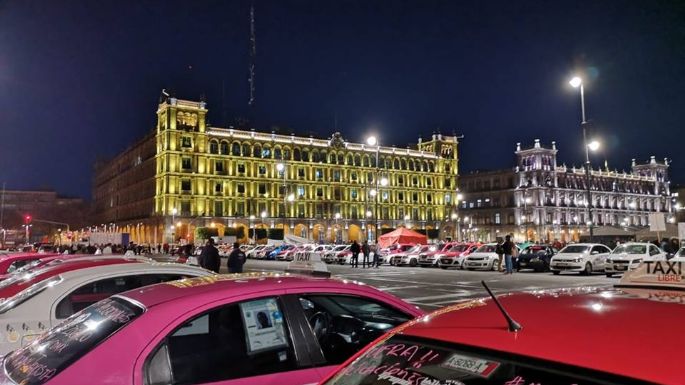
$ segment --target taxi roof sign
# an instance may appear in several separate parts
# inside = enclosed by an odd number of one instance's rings
[[[323,277],[330,277],[331,274],[328,270],[326,265],[322,262],[320,253],[316,252],[296,252],[293,261],[291,261],[285,271],[291,273],[295,273]]]
[[[653,288],[657,289],[662,288],[666,288],[678,290],[685,290],[685,262],[677,261],[656,260],[652,261],[644,261],[634,270],[626,272],[616,287],[630,287]]]

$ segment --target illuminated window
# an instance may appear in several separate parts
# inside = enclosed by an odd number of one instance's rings
[[[189,180],[182,180],[181,185],[181,190],[184,192],[190,192],[191,190],[191,181]]]
[[[245,185],[242,183],[238,183],[236,186],[236,190],[238,194],[244,194],[245,192]]]
[[[261,183],[259,184],[258,185],[258,194],[262,195],[266,194],[266,184],[262,183]]]
[[[305,196],[305,190],[304,186],[297,186],[297,196],[301,198]]]
[[[215,168],[217,172],[223,172],[224,170],[224,162],[222,161],[217,161],[215,164]]]
[[[357,189],[351,189],[350,193],[351,199],[355,199],[355,201],[358,197],[358,194]]]
[[[305,169],[303,168],[298,168],[298,177],[301,179],[305,177]]]
[[[261,175],[265,175],[266,173],[266,166],[262,165],[259,165],[258,168],[258,173]]]
[[[190,170],[192,167],[192,163],[191,158],[182,158],[182,169],[186,170]]]
[[[215,192],[219,193],[223,191],[222,183],[216,183],[215,186]]]
[[[244,174],[245,172],[245,164],[242,163],[237,165],[237,172],[240,174]]]

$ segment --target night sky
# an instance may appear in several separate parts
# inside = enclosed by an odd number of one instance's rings
[[[609,168],[629,169],[631,157],[646,161],[650,155],[673,158],[671,173],[675,182],[685,181],[685,160],[681,148],[685,134],[685,2],[681,1],[306,1],[255,1],[257,36],[257,98],[254,113],[248,107],[248,73],[249,1],[0,1],[0,181],[7,181],[7,188],[52,188],[63,194],[90,198],[94,160],[115,155],[154,128],[156,105],[162,88],[171,89],[178,98],[197,100],[205,94],[212,126],[227,126],[242,117],[253,117],[257,129],[329,137],[336,126],[347,140],[362,141],[368,133],[376,133],[384,145],[403,147],[435,132],[465,134],[461,147],[461,173],[513,166],[515,142],[557,141],[560,162],[581,165],[583,158],[579,93],[567,84],[573,72],[585,75],[587,113],[604,147],[592,160],[596,166],[608,159]]]

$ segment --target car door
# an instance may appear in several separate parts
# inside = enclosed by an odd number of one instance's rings
[[[295,385],[317,383],[322,377],[309,358],[309,353],[302,343],[301,326],[297,317],[292,317],[278,294],[217,304],[188,313],[146,356],[142,369],[142,384],[147,385],[176,384],[196,385],[205,384],[240,385],[256,384],[273,385]]]
[[[593,266],[593,270],[598,271],[604,271],[605,267],[606,261],[611,251],[608,247],[601,245],[597,245],[592,248],[591,254],[593,262],[592,261]]]
[[[654,260],[660,260],[665,259],[665,254],[658,247],[654,245],[650,245],[649,248],[649,258],[647,259]]]
[[[185,278],[185,276],[180,274],[162,273],[155,273],[153,274],[131,274],[120,276],[101,278],[95,278],[86,282],[82,282],[57,299],[52,305],[50,321],[52,326],[64,319],[94,303],[118,293],[153,284]]]

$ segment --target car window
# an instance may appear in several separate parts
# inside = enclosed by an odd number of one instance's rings
[[[656,255],[660,253],[660,250],[655,246],[650,246],[650,254],[651,256]]]
[[[360,349],[394,327],[411,319],[412,317],[390,307],[370,299],[352,296],[338,295],[314,295],[300,297],[300,302],[313,333],[318,341],[325,358],[329,364],[340,364]]]
[[[569,245],[564,248],[559,252],[562,253],[583,253],[587,252],[588,248],[588,246],[580,245]]]
[[[605,253],[607,252],[605,247],[603,246],[595,246],[592,248],[592,252],[596,252],[602,254],[600,253]]]
[[[549,385],[572,384],[583,385],[622,384],[635,382],[604,373],[563,366],[559,364],[547,364],[543,361],[532,361],[528,358],[453,344],[440,343],[427,340],[396,335],[379,343],[355,360],[324,384],[329,385],[375,385],[398,384],[430,384],[497,385],[507,384],[516,385]]]
[[[38,259],[25,259],[21,260],[17,260],[11,263],[8,268],[6,272],[7,273],[12,273],[19,269],[20,268],[29,264],[37,260]]]
[[[66,318],[79,311],[96,302],[122,292],[148,285],[185,278],[184,276],[177,274],[140,274],[138,275],[124,276],[104,279],[88,283],[74,290],[59,302],[56,307],[55,316],[58,319]]]
[[[143,309],[121,298],[109,298],[85,309],[44,333],[31,344],[12,353],[4,360],[4,371],[16,384],[33,385],[39,385],[48,381],[101,342],[106,339],[131,322],[142,313]]]
[[[616,247],[612,253],[615,254],[627,253],[628,254],[645,254],[647,249],[645,245],[633,244],[629,244],[627,245],[620,245]]]
[[[298,369],[289,332],[281,310],[281,306],[277,298],[264,298],[220,307],[190,319],[166,338],[164,342],[148,360],[145,371],[147,385],[163,383],[160,379],[173,378],[173,384],[197,384],[256,376]]]

